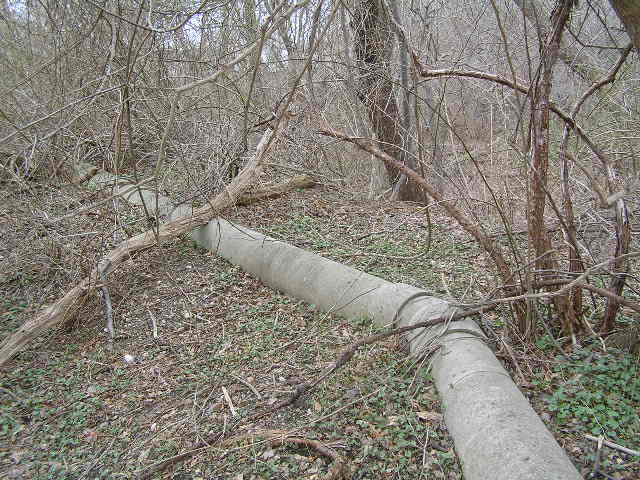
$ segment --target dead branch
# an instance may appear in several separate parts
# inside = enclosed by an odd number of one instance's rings
[[[421,187],[438,203],[470,234],[475,238],[494,262],[503,280],[507,283],[512,274],[499,245],[488,236],[451,202],[447,201],[440,193],[419,174],[378,148],[374,140],[358,137],[354,137],[334,129],[330,125],[326,124],[317,132],[323,135],[347,141],[368,152],[407,175],[411,180]]]
[[[266,440],[273,446],[285,445],[289,443],[306,446],[315,450],[322,455],[332,460],[332,464],[323,480],[338,480],[348,478],[349,469],[344,459],[329,444],[295,435],[294,433],[280,430],[256,430],[249,433],[240,434],[214,443],[201,442],[191,450],[160,461],[138,472],[136,479],[141,480],[149,479],[153,474],[164,470],[170,466],[183,461],[208,448],[217,447],[221,448],[230,446],[246,440],[255,441],[258,437]]]
[[[607,440],[603,440],[603,444],[613,449],[615,449],[625,453],[629,455],[636,456],[640,456],[640,451],[630,449],[622,446],[613,442]],[[599,442],[601,437],[595,437],[585,433],[585,438],[592,441]]]
[[[289,179],[288,181],[282,183],[269,185],[265,186],[261,189],[246,193],[239,198],[236,205],[246,206],[267,199],[275,198],[283,195],[295,189],[309,188],[314,186],[316,182],[310,175],[299,175]]]
[[[149,230],[122,242],[113,250],[81,281],[61,298],[21,326],[19,330],[5,340],[0,347],[0,366],[4,365],[29,342],[44,332],[49,330],[62,323],[68,315],[81,306],[87,293],[96,287],[102,272],[105,276],[134,253],[153,247],[156,243],[156,232]],[[205,224],[223,210],[233,204],[251,185],[262,169],[262,165],[274,141],[284,129],[289,116],[284,114],[282,120],[277,123],[275,129],[266,131],[256,149],[256,153],[239,175],[233,179],[226,189],[202,207],[194,211],[192,215],[179,218],[163,225],[157,231],[157,241],[170,240],[197,227]]]

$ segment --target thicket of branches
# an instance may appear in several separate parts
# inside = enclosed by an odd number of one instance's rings
[[[293,116],[275,172],[310,172],[367,194],[433,204],[456,222],[483,248],[496,273],[496,284],[487,286],[485,302],[504,301],[512,306],[514,331],[528,340],[536,337],[542,323],[570,339],[586,329],[611,333],[622,306],[638,313],[637,283],[630,266],[636,256],[632,243],[632,215],[637,203],[639,109],[637,49],[637,13],[627,1],[582,1],[562,0],[553,4],[540,0],[442,1],[341,0],[283,1],[272,0],[186,1],[3,0],[0,4],[0,167],[3,181],[23,183],[45,177],[72,180],[86,164],[136,178],[148,178],[178,201],[204,199],[230,181],[241,170],[263,133],[288,107]],[[339,141],[355,145],[345,152]],[[538,300],[550,296],[552,308]]]

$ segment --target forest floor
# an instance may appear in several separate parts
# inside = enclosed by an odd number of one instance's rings
[[[331,447],[345,462],[355,479],[461,479],[461,471],[428,370],[428,363],[407,359],[395,339],[363,348],[346,366],[297,403],[251,423],[246,419],[292,394],[295,386],[320,374],[349,344],[377,330],[368,319],[350,322],[275,291],[184,237],[134,256],[109,276],[108,285],[114,306],[116,337],[112,343],[106,333],[100,297],[92,293],[70,324],[35,341],[3,370],[0,379],[0,477],[12,479],[115,479],[119,478],[198,479],[327,479],[332,460],[306,440],[316,440]],[[363,201],[342,188],[321,186],[225,213],[225,218],[391,281],[408,283],[460,301],[480,298],[495,285],[484,256],[459,228],[423,207],[409,203]],[[637,360],[627,354],[602,352],[597,345],[574,352],[572,362],[559,359],[548,337],[533,345],[510,343],[506,335],[507,309],[486,314],[482,321],[496,330],[496,353],[585,477],[592,472],[597,455],[603,475],[592,478],[640,479],[640,458],[605,446],[596,454],[597,444],[584,436],[600,432],[631,449],[640,449],[640,387]],[[115,211],[111,202],[46,226],[42,219],[65,215],[104,196],[70,186],[62,188],[32,182],[21,188],[5,182],[0,207],[0,335],[1,339],[66,292],[117,242],[146,228],[139,209],[119,202]],[[280,444],[268,440],[275,431],[286,440]],[[174,459],[158,472],[153,469],[166,459]]]

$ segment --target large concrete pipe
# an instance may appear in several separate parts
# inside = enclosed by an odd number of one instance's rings
[[[483,333],[471,319],[451,323],[443,333],[443,326],[435,326],[420,336],[411,335],[410,347],[413,354],[417,354],[428,341],[436,340],[441,346],[433,358],[433,374],[445,414],[445,422],[453,438],[466,480],[572,480],[581,478],[578,472],[486,343]],[[409,325],[452,312],[452,306],[440,298],[415,294],[421,290],[408,285],[392,283],[220,219],[194,231],[191,236],[199,245],[209,249],[258,278],[267,285],[291,296],[314,304],[325,311],[332,311],[350,318],[368,316],[379,325],[389,325],[397,313],[397,326]]]
[[[410,335],[410,346],[412,354],[419,354],[425,345],[434,341],[441,345],[432,358],[432,370],[443,408],[445,422],[453,439],[466,480],[576,480],[582,478],[564,451],[558,444],[487,345],[483,333],[471,319],[450,323],[443,332],[443,325],[431,328],[419,335]],[[409,325],[453,312],[452,305],[409,285],[392,283],[287,244],[219,218],[191,233],[193,240],[260,279],[263,283],[288,295],[311,303],[325,311],[335,312],[348,318],[367,316],[379,325],[389,325],[395,317],[397,326]],[[136,194],[125,193],[127,200],[138,204],[144,201],[167,215],[171,210],[168,199],[140,189]],[[188,207],[179,207],[170,214],[172,219],[192,213]],[[108,174],[93,180],[98,183],[110,180]]]

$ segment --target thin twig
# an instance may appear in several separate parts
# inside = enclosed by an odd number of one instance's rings
[[[228,391],[223,385],[222,387],[222,391],[225,399],[233,417],[237,417],[239,415],[238,414],[233,404],[232,400]]]
[[[158,333],[157,322],[155,317],[149,308],[147,307],[148,312],[151,320],[150,319],[152,330],[152,334],[154,339],[158,339]]]
[[[618,450],[627,454],[634,456],[640,456],[640,451],[635,450],[622,446],[618,444],[605,439],[602,443],[612,449]],[[585,433],[585,438],[592,441],[597,442],[599,441],[599,437],[595,437]]]
[[[106,329],[110,335],[111,342],[113,342],[115,335],[113,320],[113,312],[111,298],[107,286],[107,281],[105,273],[111,267],[111,262],[107,259],[105,263],[97,269],[100,277],[101,283],[100,289],[102,298],[104,305],[104,311],[106,322]]]
[[[229,375],[237,381],[243,384],[249,388],[259,400],[263,398],[262,397],[258,390],[250,383],[247,381],[239,377],[232,374]]]

